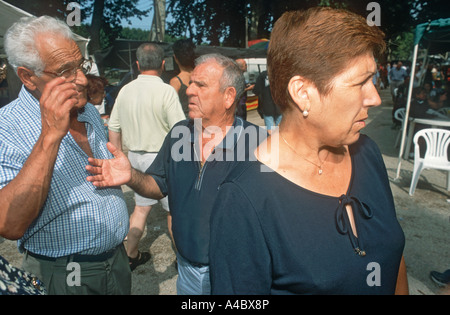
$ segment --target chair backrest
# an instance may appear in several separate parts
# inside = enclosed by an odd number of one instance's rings
[[[413,140],[415,145],[415,158],[419,158],[420,151],[419,146],[420,146],[418,140],[422,136],[426,143],[426,151],[424,159],[431,158],[440,160],[444,163],[448,163],[447,154],[450,143],[450,130],[435,128],[428,128],[420,130],[416,133]]]
[[[403,122],[404,118],[406,114],[406,112],[405,108],[400,108],[396,110],[394,114],[394,118],[402,122]]]

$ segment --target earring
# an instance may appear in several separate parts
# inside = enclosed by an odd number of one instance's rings
[[[304,112],[303,110],[303,115],[305,118],[308,117],[309,113],[307,109],[305,108]],[[307,100],[308,97],[306,93],[303,93],[301,96],[301,97],[303,100]]]
[[[303,117],[306,117],[304,118],[308,117],[309,113],[306,109],[303,111]]]
[[[303,112],[303,117],[306,117],[304,118],[308,117],[310,108],[309,104],[306,104],[305,108]]]

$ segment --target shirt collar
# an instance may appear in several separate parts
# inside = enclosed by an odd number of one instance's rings
[[[140,74],[139,73],[138,78],[142,80],[142,79],[147,80],[153,80],[161,82],[164,82],[161,78],[160,76],[145,74]]]
[[[216,146],[216,148],[221,148],[227,150],[232,150],[235,146],[239,139],[242,133],[244,128],[244,124],[241,118],[236,116],[232,125],[229,129],[227,133],[221,143]],[[194,120],[190,119],[189,124],[189,128],[191,132],[191,143],[195,143],[197,142],[194,124]]]

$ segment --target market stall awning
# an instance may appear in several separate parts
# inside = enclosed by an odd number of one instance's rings
[[[419,24],[416,28],[414,39],[414,45],[419,44],[422,48],[429,49],[429,54],[444,53],[450,50],[450,17],[445,19],[440,19],[421,24]]]

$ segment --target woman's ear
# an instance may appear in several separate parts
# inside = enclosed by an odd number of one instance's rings
[[[299,76],[293,76],[289,82],[288,87],[288,91],[292,99],[302,112],[309,111],[309,107],[310,107],[309,103],[308,86],[307,81],[303,77]]]
[[[34,81],[33,77],[35,77],[35,74],[33,73],[28,69],[24,67],[18,67],[17,70],[17,74],[22,83],[31,91],[37,90],[36,89],[37,87]]]

